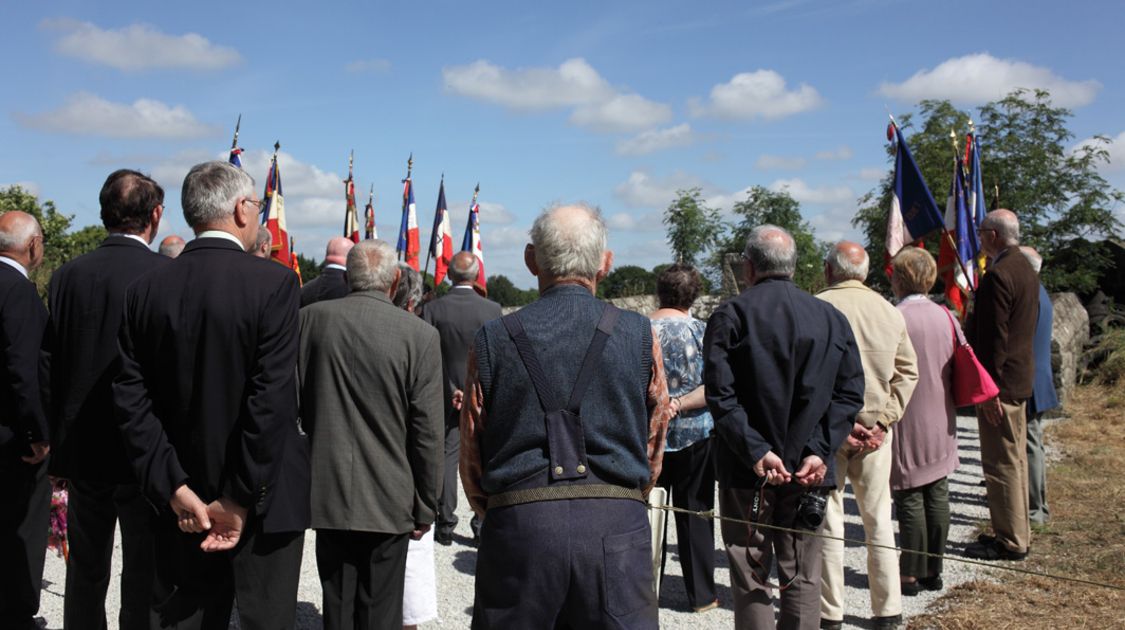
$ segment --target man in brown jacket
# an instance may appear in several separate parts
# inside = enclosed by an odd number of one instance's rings
[[[1038,314],[1038,281],[1036,273],[1019,249],[1019,222],[1013,211],[1001,209],[987,214],[979,229],[981,250],[992,260],[975,296],[974,311],[966,323],[965,332],[979,359],[999,387],[999,396],[979,406],[981,455],[994,536],[983,536],[964,550],[967,557],[991,560],[1023,560],[1027,555],[1031,536],[1028,512],[1028,471],[1026,453],[1026,401],[1032,394],[1034,371],[1033,341]]]

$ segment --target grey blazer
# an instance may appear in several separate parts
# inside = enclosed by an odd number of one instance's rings
[[[440,344],[437,331],[417,317],[395,307],[384,293],[354,292],[343,298],[315,303],[300,310],[300,350],[298,366],[301,422],[311,438],[312,493],[311,506],[313,528],[402,534],[434,521],[441,487],[443,454],[443,414]]]
[[[462,287],[451,289],[446,295],[425,305],[423,309],[422,318],[437,329],[440,336],[443,361],[445,411],[448,423],[455,427],[458,423],[459,411],[452,409],[452,394],[454,390],[463,390],[467,372],[468,351],[474,340],[477,332],[485,323],[502,316],[500,305],[481,296],[469,288]]]

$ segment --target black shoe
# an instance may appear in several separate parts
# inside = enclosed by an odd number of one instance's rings
[[[987,534],[982,533],[978,535],[977,540],[978,543],[988,545],[993,544],[997,539],[995,535]]]
[[[969,558],[992,561],[998,560],[1013,561],[1021,561],[1027,558],[1028,552],[1018,552],[1010,550],[997,540],[994,540],[990,543],[974,543],[969,545],[965,548],[964,555]]]
[[[843,620],[827,620],[822,618],[820,622],[820,626],[821,630],[842,630],[843,624]]]
[[[872,618],[873,624],[873,628],[876,630],[895,630],[901,627],[902,621],[902,614],[897,615]]]
[[[913,582],[901,582],[901,592],[903,596],[917,596],[923,589],[918,580]]]
[[[451,546],[453,541],[453,535],[452,531],[439,531],[435,533],[434,538],[435,542],[444,546]]]
[[[919,578],[917,582],[923,589],[930,591],[939,591],[944,588],[943,581],[940,575],[936,575],[934,576],[930,576],[923,578]]]

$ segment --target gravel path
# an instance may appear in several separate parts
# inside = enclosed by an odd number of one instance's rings
[[[451,547],[436,545],[435,558],[437,567],[439,620],[424,624],[423,628],[468,628],[470,620],[476,552],[467,536],[469,512],[463,496],[458,510],[462,517],[456,540]],[[979,443],[975,418],[959,417],[958,421],[961,467],[950,477],[951,521],[948,552],[952,556],[959,556],[979,522],[989,517],[981,479]],[[675,528],[670,519],[668,531],[668,560],[660,600],[661,627],[675,629],[732,628],[734,624],[731,608],[730,578],[720,536],[716,535],[716,581],[722,608],[696,615],[688,607],[675,545]],[[845,553],[848,608],[844,627],[869,628],[870,607],[866,586],[865,550],[860,546],[848,544]],[[321,598],[315,563],[314,533],[310,531],[306,538],[298,607],[298,629],[319,630],[322,626],[319,611]],[[40,615],[46,619],[46,628],[62,628],[62,609],[66,564],[52,554],[47,557]],[[946,561],[943,578],[947,588],[979,576],[983,569],[962,563]],[[111,628],[116,618],[120,572],[120,544],[114,551],[114,568],[107,607]],[[940,593],[924,592],[916,597],[903,597],[904,618],[922,612]],[[863,539],[862,526],[849,490],[845,504],[848,512],[846,534],[849,539]],[[230,627],[237,628],[237,620]]]

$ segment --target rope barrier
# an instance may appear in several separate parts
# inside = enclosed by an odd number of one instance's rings
[[[1002,565],[967,558],[906,549],[898,547],[833,536],[801,529],[789,528],[771,524],[759,523],[715,514],[714,510],[706,511],[694,511],[671,506],[658,506],[649,504],[648,508],[686,514],[706,519],[731,522],[748,525],[758,528],[796,534],[809,535],[828,540],[832,540],[907,553],[967,564],[1038,577],[1121,591],[1125,591],[1125,586],[1116,585],[1079,578],[1055,575],[1037,571]]]

